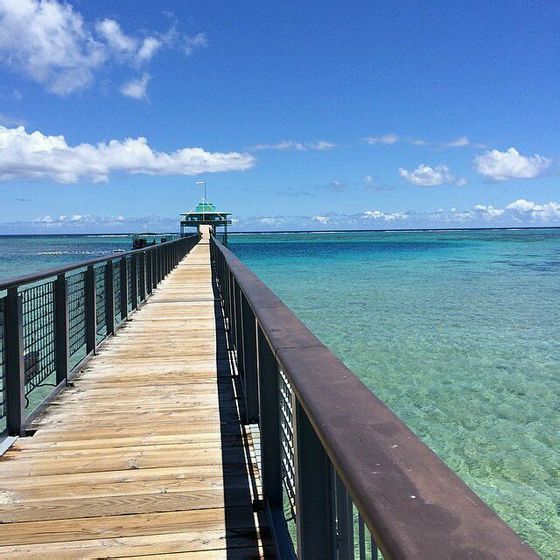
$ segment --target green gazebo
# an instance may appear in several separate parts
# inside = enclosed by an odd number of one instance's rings
[[[223,227],[222,243],[227,244],[227,227],[233,223],[230,218],[231,212],[218,211],[213,203],[207,201],[203,201],[198,204],[194,210],[181,214],[180,230],[181,236],[185,236],[187,232],[186,228],[196,227],[200,237],[200,225],[209,225],[214,236],[218,234],[217,227]]]

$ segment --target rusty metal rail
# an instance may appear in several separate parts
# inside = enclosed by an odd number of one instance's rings
[[[376,558],[379,550],[385,559],[413,560],[486,559],[528,560],[538,558],[537,554],[457,476],[297,319],[281,300],[229,250],[214,238],[211,243],[214,271],[219,284],[226,324],[245,397],[245,422],[258,424],[261,437],[260,467],[263,480],[263,496],[281,557],[297,556],[300,560]],[[296,527],[289,527],[294,516]]]

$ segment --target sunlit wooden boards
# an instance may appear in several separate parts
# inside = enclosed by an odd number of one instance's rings
[[[208,243],[200,243],[164,281],[150,299],[113,338],[109,339],[74,381],[74,386],[64,391],[36,423],[37,431],[33,437],[19,439],[0,460],[0,558],[106,558],[110,557],[183,558],[197,560],[271,557],[269,537],[263,515],[253,512],[253,489],[258,482],[249,478],[247,446],[250,437],[242,433],[221,316],[211,276]]]

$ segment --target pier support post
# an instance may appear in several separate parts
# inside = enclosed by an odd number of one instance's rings
[[[17,287],[9,288],[5,300],[4,316],[5,334],[5,346],[6,372],[5,376],[7,407],[6,421],[9,435],[20,435],[25,417],[25,381],[24,358],[23,325],[23,308],[22,297],[18,294]]]
[[[303,560],[327,560],[336,558],[335,519],[333,497],[333,470],[327,455],[304,410],[299,401],[295,399],[294,415],[295,419],[294,433],[295,445],[296,480],[296,495],[298,559]]]
[[[56,383],[57,385],[67,380],[68,372],[68,314],[67,283],[65,273],[59,273],[54,285],[55,295],[54,299],[55,317],[55,349],[56,371]]]

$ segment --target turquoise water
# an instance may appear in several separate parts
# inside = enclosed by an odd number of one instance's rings
[[[116,250],[130,250],[132,246],[132,236],[128,235],[69,235],[67,236],[0,236],[0,280],[31,273],[72,263],[111,255]]]
[[[560,558],[559,408],[560,391],[560,230],[429,232],[314,234],[268,234],[230,236],[230,246],[290,307],[380,398],[527,541],[545,558]]]
[[[380,397],[545,559],[560,558],[559,407],[560,397],[560,230],[517,231],[435,232],[233,235],[230,246],[377,395]],[[0,279],[105,255],[131,247],[130,236],[40,236],[32,237],[0,237]]]

